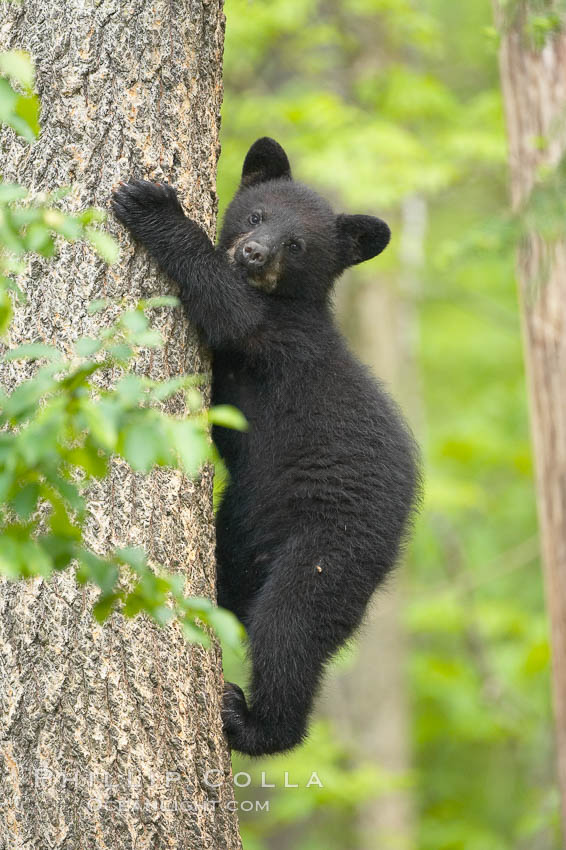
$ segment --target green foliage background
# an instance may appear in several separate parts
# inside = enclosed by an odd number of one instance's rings
[[[417,359],[425,421],[416,424],[425,457],[426,497],[404,573],[404,620],[411,639],[406,681],[412,705],[412,786],[417,814],[414,846],[420,850],[507,850],[514,848],[558,848],[558,796],[555,788],[549,690],[549,644],[538,552],[526,399],[514,271],[515,228],[507,212],[506,148],[497,62],[497,41],[489,0],[348,0],[226,0],[225,94],[219,184],[221,210],[233,195],[247,146],[260,135],[273,135],[287,148],[297,177],[318,187],[339,208],[382,215],[392,224],[394,239],[386,253],[347,285],[355,288],[360,279],[396,288],[400,298],[417,298],[419,333]],[[313,765],[332,776],[324,793],[304,789],[271,793],[271,812],[242,817],[246,850],[288,846],[301,849],[357,847],[355,805],[388,787],[378,768],[355,765],[339,743],[339,731],[322,724],[305,748],[256,768],[308,776]],[[401,287],[400,212],[404,199],[415,195],[426,201],[429,218],[419,292],[410,296]],[[292,844],[283,839],[289,821],[295,824]]]

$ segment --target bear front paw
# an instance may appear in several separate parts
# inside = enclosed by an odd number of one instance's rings
[[[143,180],[133,180],[127,183],[123,183],[113,193],[111,201],[112,210],[118,219],[135,235],[143,235],[148,224],[155,223],[162,223],[167,216],[184,217],[184,213],[174,188],[165,183],[155,183]]]

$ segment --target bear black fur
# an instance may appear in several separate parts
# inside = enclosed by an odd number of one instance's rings
[[[416,446],[394,403],[349,351],[334,323],[330,301],[333,284],[345,268],[379,254],[389,242],[389,227],[377,217],[335,215],[326,201],[292,178],[287,155],[274,139],[262,138],[252,146],[245,160],[240,188],[226,212],[218,247],[214,247],[198,225],[186,217],[172,187],[138,180],[121,186],[113,196],[113,211],[179,286],[183,304],[213,353],[213,403],[236,405],[250,423],[247,433],[214,426],[213,436],[231,477],[217,517],[218,603],[233,611],[248,629],[252,674],[247,700],[239,686],[226,683],[223,713],[225,731],[232,748],[254,756],[286,750],[301,742],[325,663],[359,626],[372,594],[396,562],[414,503],[418,479]]]

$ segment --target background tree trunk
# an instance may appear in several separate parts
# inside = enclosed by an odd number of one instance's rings
[[[415,814],[412,793],[406,782],[411,769],[409,701],[406,682],[407,638],[402,623],[402,599],[403,571],[402,567],[376,595],[371,613],[361,631],[354,662],[331,679],[325,689],[324,711],[332,718],[338,734],[346,740],[355,762],[373,763],[388,776],[390,785],[397,779],[400,783],[358,806],[358,849],[366,850],[411,850],[415,845]],[[384,382],[401,404],[416,433],[422,433],[421,395],[415,360],[417,347],[418,324],[415,309],[423,260],[427,212],[426,203],[419,197],[409,196],[403,204],[400,234],[401,278],[398,284],[370,279],[360,285],[351,285],[342,290],[339,313],[357,354]]]
[[[547,600],[551,624],[558,767],[562,798],[563,823],[566,831],[566,237],[550,242],[533,230],[526,235],[519,248],[518,267],[536,468],[538,505],[543,551]],[[542,166],[552,170],[562,162],[566,147],[566,15],[559,11],[561,29],[549,35],[541,49],[536,49],[527,36],[529,15],[541,14],[540,5],[524,1],[511,6],[506,14],[499,4],[495,4],[496,17],[502,33],[500,64],[509,141],[512,204],[519,213],[529,197]]]
[[[240,848],[235,814],[230,811],[232,792],[229,755],[222,735],[219,709],[222,686],[219,652],[187,644],[176,625],[163,630],[142,619],[126,622],[118,614],[102,627],[91,618],[92,591],[77,589],[70,573],[53,580],[1,585],[0,592],[0,742],[0,848],[4,850],[160,848]],[[6,131],[2,138],[2,177],[41,191],[74,184],[69,209],[107,205],[112,185],[133,175],[165,178],[178,186],[189,212],[212,234],[216,213],[215,172],[217,159],[223,37],[222,0],[24,0],[23,6],[1,4],[0,48],[17,47],[29,50],[37,63],[37,87],[42,100],[42,135],[31,148]],[[116,462],[108,479],[91,491],[88,542],[101,553],[116,545],[144,545],[152,561],[185,573],[187,593],[211,597],[214,592],[213,531],[210,470],[194,484],[175,471],[159,469],[146,476],[134,475],[124,463]],[[85,244],[64,245],[56,261],[33,260],[22,283],[28,297],[27,306],[18,308],[11,335],[11,344],[40,339],[69,350],[77,336],[94,333],[110,320],[104,313],[89,317],[86,304],[95,297],[127,295],[130,299],[171,291],[171,286],[119,230],[123,246],[121,263],[107,268]],[[163,350],[141,358],[135,368],[156,378],[209,369],[180,310],[163,310],[156,321],[167,342]],[[12,388],[24,375],[23,367],[5,365],[0,376],[5,387]]]

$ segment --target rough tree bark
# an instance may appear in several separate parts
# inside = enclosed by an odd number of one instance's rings
[[[0,594],[0,849],[5,850],[160,848],[240,848],[232,795],[229,755],[222,735],[219,709],[222,686],[219,652],[187,644],[176,626],[161,630],[145,620],[127,621],[115,614],[103,627],[95,624],[90,614],[91,592],[77,589],[70,573],[53,580],[1,585]],[[131,176],[165,177],[176,185],[192,214],[211,234],[216,216],[215,173],[217,159],[223,37],[222,0],[24,0],[23,5],[0,4],[0,47],[29,49],[37,64],[37,86],[42,102],[42,135],[31,148],[7,132],[1,138],[1,175],[39,191],[73,184],[69,208],[107,204],[112,185]],[[214,592],[213,535],[210,470],[195,484],[174,471],[157,470],[147,476],[134,475],[125,464],[116,462],[108,480],[91,492],[88,541],[99,553],[117,545],[144,545],[152,561],[186,574],[186,592],[211,597]],[[95,334],[108,318],[87,315],[87,302],[99,296],[136,298],[171,291],[171,286],[121,232],[123,248],[120,264],[107,268],[86,244],[64,245],[56,261],[33,260],[22,283],[29,301],[18,309],[10,340],[12,344],[40,339],[70,350],[76,336]],[[137,362],[137,370],[156,378],[208,369],[208,362],[180,311],[166,311],[156,321],[167,341],[164,349]],[[22,368],[3,366],[0,381],[10,389],[23,377]]]
[[[564,832],[566,836],[566,237],[551,243],[532,230],[521,242],[518,257],[518,268],[536,469],[538,505],[548,608],[550,612],[558,769],[561,789]],[[562,4],[555,4],[562,28],[549,36],[541,49],[536,49],[525,34],[529,14],[540,14],[540,4],[521,1],[505,9],[495,1],[495,14],[502,33],[500,61],[509,143],[512,205],[519,213],[531,193],[541,165],[553,169],[563,159],[566,149],[566,16]]]

